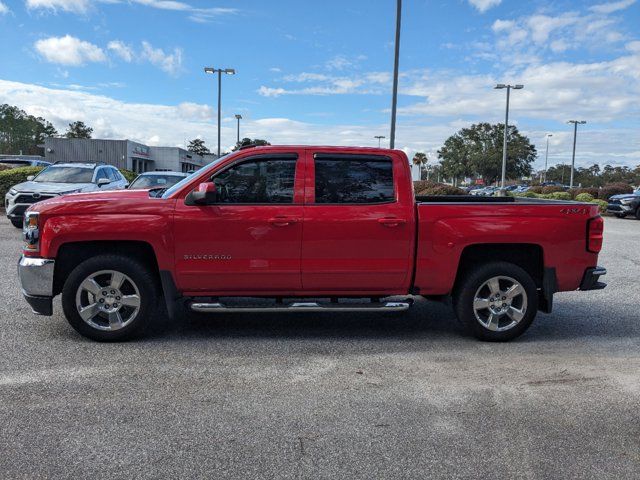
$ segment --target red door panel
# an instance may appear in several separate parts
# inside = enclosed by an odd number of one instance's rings
[[[359,292],[381,293],[398,292],[405,293],[411,280],[412,257],[415,230],[414,209],[410,186],[396,180],[405,178],[406,173],[398,159],[393,159],[393,175],[395,179],[395,200],[387,203],[373,204],[315,204],[315,174],[314,151],[308,150],[307,154],[305,196],[304,229],[302,239],[302,282],[304,290],[340,293]]]

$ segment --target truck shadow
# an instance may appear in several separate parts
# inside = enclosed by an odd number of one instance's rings
[[[146,338],[152,341],[173,340],[215,339],[221,342],[234,339],[255,340],[275,340],[279,342],[306,340],[348,341],[352,345],[356,342],[378,341],[394,343],[398,341],[440,343],[449,344],[454,338],[461,343],[472,342],[477,343],[475,339],[467,336],[448,305],[419,299],[409,312],[395,313],[314,313],[202,314],[193,314],[179,321],[171,321],[165,318],[149,328]],[[640,339],[640,324],[621,311],[617,314],[604,305],[578,305],[574,302],[566,302],[555,309],[554,313],[547,315],[540,313],[529,330],[522,336],[508,344],[532,343],[589,338],[614,339],[619,338]]]

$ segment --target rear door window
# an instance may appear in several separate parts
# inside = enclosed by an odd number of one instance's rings
[[[315,204],[360,204],[393,202],[395,198],[392,164],[391,159],[384,157],[377,157],[365,158],[355,155],[351,159],[346,155],[332,156],[322,154],[315,157]]]

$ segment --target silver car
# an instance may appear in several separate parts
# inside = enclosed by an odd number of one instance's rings
[[[103,190],[123,189],[128,186],[128,182],[116,168],[110,165],[91,163],[73,163],[59,162],[49,166],[35,176],[27,177],[27,181],[13,186],[5,196],[5,203],[6,215],[15,227],[22,228],[24,212],[30,205],[39,201],[65,194]]]

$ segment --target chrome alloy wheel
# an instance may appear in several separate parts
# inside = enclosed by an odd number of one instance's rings
[[[473,305],[474,314],[479,323],[490,331],[506,331],[517,325],[525,316],[527,309],[527,295],[523,286],[515,279],[505,276],[497,276],[491,278],[481,285],[475,293]]]
[[[134,320],[140,309],[141,299],[138,287],[131,278],[120,272],[109,270],[101,270],[90,275],[82,281],[77,290],[75,300],[77,311],[82,319],[93,328],[106,331],[118,330],[126,326]]]

